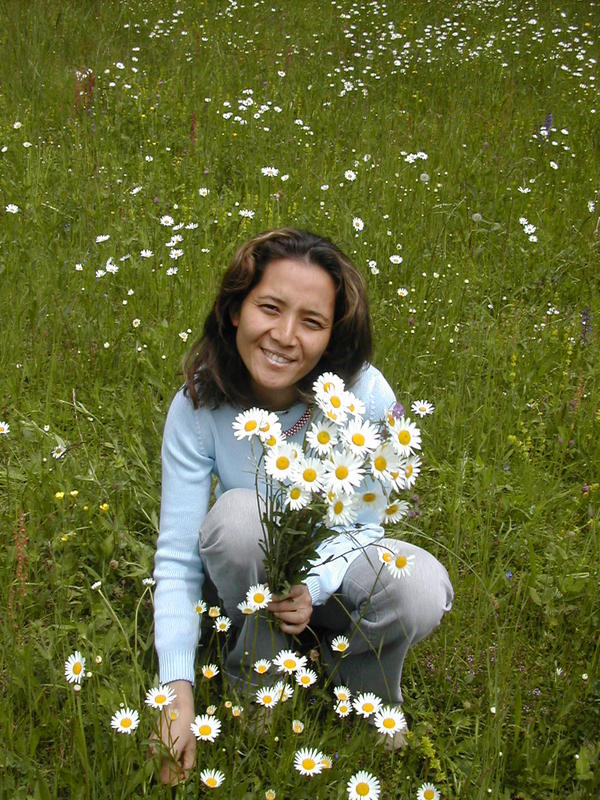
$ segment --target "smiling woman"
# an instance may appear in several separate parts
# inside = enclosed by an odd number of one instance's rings
[[[294,653],[293,637],[309,626],[327,640],[346,638],[350,643],[336,671],[354,691],[373,690],[390,703],[401,702],[400,678],[407,647],[427,635],[450,607],[453,593],[444,567],[428,553],[413,545],[402,545],[407,558],[415,560],[410,587],[383,570],[375,542],[393,543],[385,538],[376,511],[345,534],[340,510],[340,533],[323,542],[311,572],[284,597],[273,597],[265,608],[279,620],[278,630],[272,629],[261,616],[244,614],[246,590],[265,581],[263,535],[255,490],[255,466],[249,438],[258,425],[268,424],[282,442],[271,472],[286,481],[297,450],[307,432],[314,380],[322,373],[334,374],[343,380],[370,421],[382,420],[396,397],[380,372],[368,363],[371,353],[370,321],[364,281],[348,258],[331,241],[304,231],[283,228],[258,235],[239,249],[225,275],[199,341],[193,345],[184,364],[186,383],[171,404],[164,431],[160,530],[155,565],[155,640],[162,684],[169,684],[177,696],[179,716],[175,721],[165,720],[165,742],[175,760],[164,759],[160,776],[166,783],[188,773],[194,761],[194,662],[199,630],[199,598],[206,585],[217,592],[226,615],[216,620],[218,630],[229,630],[229,644],[222,671],[229,681],[241,688],[254,677],[248,674],[248,659],[274,659],[278,651]],[[342,512],[346,502],[344,491],[362,479],[350,463],[338,464],[332,456]],[[307,461],[301,491],[310,491],[319,474]],[[366,424],[354,431],[355,438],[366,442],[371,428]],[[212,476],[217,476],[216,501],[209,510]]]

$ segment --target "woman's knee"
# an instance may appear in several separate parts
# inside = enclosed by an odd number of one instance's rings
[[[200,551],[205,551],[215,549],[225,548],[232,558],[243,557],[247,545],[254,547],[259,539],[262,532],[255,490],[239,488],[227,491],[218,497],[206,516],[201,526],[200,533]]]

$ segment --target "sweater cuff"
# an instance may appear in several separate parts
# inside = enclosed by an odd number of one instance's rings
[[[195,681],[195,672],[194,668],[195,654],[195,648],[191,650],[170,651],[159,655],[159,675],[161,684],[165,684],[175,680],[187,680],[193,685]]]
[[[314,575],[306,578],[303,582],[307,587],[311,596],[313,606],[323,605],[326,600],[321,589],[318,578]]]

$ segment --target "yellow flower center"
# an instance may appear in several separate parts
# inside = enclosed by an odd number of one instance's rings
[[[348,468],[344,465],[342,465],[337,467],[335,471],[335,475],[338,480],[343,480],[347,477],[349,473]]]
[[[254,594],[253,599],[255,603],[263,603],[265,599],[265,597],[263,593],[258,592]]]
[[[374,465],[376,470],[381,471],[385,470],[387,465],[387,460],[382,456],[377,456],[374,461]]]
[[[276,440],[275,436],[271,435],[266,441],[265,443],[268,447],[272,447],[276,444],[277,440]]]
[[[132,720],[129,718],[125,718],[121,720],[120,724],[122,728],[128,728],[132,725]]]
[[[352,436],[352,442],[357,446],[362,447],[365,443],[365,438],[363,434],[359,433],[354,433]]]
[[[257,424],[256,420],[249,420],[245,423],[244,427],[244,431],[249,432],[255,430],[257,426]]]
[[[276,461],[276,467],[280,470],[284,470],[288,468],[290,464],[290,461],[288,457],[284,456],[279,456]]]
[[[334,505],[333,508],[334,513],[337,515],[341,514],[344,509],[344,505],[343,502],[338,500]]]
[[[388,729],[393,729],[395,726],[395,721],[391,718],[385,718],[383,722],[383,726]]]
[[[77,662],[73,665],[72,670],[75,675],[79,675],[82,671],[82,664],[79,662]]]
[[[288,658],[283,662],[283,666],[287,669],[294,669],[296,666],[296,662],[294,659],[290,659]]]
[[[314,760],[310,758],[307,758],[303,759],[302,764],[303,768],[307,770],[311,770],[315,768],[316,765]]]
[[[328,382],[325,382],[323,386],[323,390],[324,392],[328,392],[333,388],[333,384],[331,382],[327,381]]]
[[[308,482],[312,482],[316,480],[317,475],[316,471],[312,468],[308,468],[304,470],[303,475],[304,480]]]
[[[356,793],[361,797],[366,797],[370,794],[370,789],[369,784],[363,782],[359,782],[356,787]]]
[[[163,704],[165,703],[167,698],[164,694],[160,694],[155,697],[155,703],[159,704]]]
[[[339,408],[341,406],[341,402],[340,398],[336,395],[335,395],[330,398],[331,405],[335,408]]]
[[[366,492],[363,496],[363,500],[365,503],[369,503],[374,502],[376,498],[376,494],[372,492]]]
[[[291,489],[290,493],[290,497],[292,500],[296,500],[300,498],[301,494],[301,490],[297,487],[295,487]]]
[[[409,431],[403,428],[398,434],[398,439],[401,445],[405,446],[409,444],[411,440],[411,436]]]
[[[346,704],[342,704],[340,707],[340,711],[345,714],[348,710],[348,706]]]
[[[374,707],[372,703],[368,702],[363,704],[363,709],[364,711],[369,713],[373,711]]]
[[[266,672],[267,670],[266,666],[263,664],[261,664],[257,666],[257,672],[261,674]]]
[[[323,430],[317,434],[317,439],[320,444],[324,445],[328,444],[331,438],[329,433],[327,431]]]
[[[429,788],[425,790],[424,795],[425,800],[434,800],[435,795],[433,790]]]
[[[267,694],[268,695],[264,695],[263,700],[264,704],[267,705],[271,704],[273,700],[272,696]]]
[[[178,713],[175,709],[169,712],[169,718],[173,721],[177,719],[178,717]]]
[[[382,560],[386,563],[390,563],[393,559],[392,553],[388,552],[390,551],[385,551],[382,555]]]
[[[211,787],[216,787],[217,785],[217,779],[211,776],[206,778],[206,785],[210,786]]]
[[[411,477],[413,472],[413,466],[409,464],[406,468],[405,471],[405,476],[407,477]]]
[[[402,555],[400,555],[396,557],[395,562],[395,566],[400,569],[404,568],[407,564],[407,560],[406,556]]]
[[[338,652],[339,651],[345,651],[347,648],[347,644],[344,642],[339,642],[337,645]]]
[[[211,731],[212,730],[210,725],[204,724],[199,727],[199,731],[200,735],[205,736],[206,736],[210,735]]]
[[[388,516],[394,515],[398,510],[398,505],[396,504],[392,504],[387,507],[387,508],[386,512]]]
[[[307,685],[310,684],[310,680],[309,676],[303,675],[301,678],[301,682],[303,685]]]

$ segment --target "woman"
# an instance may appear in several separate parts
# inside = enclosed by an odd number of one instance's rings
[[[186,385],[173,399],[164,431],[161,519],[156,559],[155,634],[162,683],[169,683],[177,694],[178,718],[171,724],[169,744],[174,761],[164,760],[160,777],[165,783],[187,775],[194,762],[195,740],[189,725],[194,720],[193,683],[199,620],[194,608],[205,582],[214,586],[233,627],[225,668],[234,682],[248,662],[247,642],[253,642],[252,658],[271,657],[278,649],[295,646],[287,637],[300,634],[308,625],[330,637],[345,631],[352,643],[336,674],[354,689],[371,690],[393,703],[401,702],[400,680],[403,661],[409,646],[429,634],[452,604],[452,589],[445,569],[427,552],[406,543],[403,550],[419,554],[410,583],[392,578],[382,569],[373,543],[384,535],[377,521],[365,519],[347,535],[342,534],[320,546],[321,562],[303,584],[292,586],[288,597],[275,599],[268,608],[279,620],[279,633],[269,632],[257,617],[245,617],[237,607],[250,585],[265,579],[259,542],[261,533],[254,488],[254,469],[248,442],[235,440],[231,424],[241,409],[256,405],[276,412],[287,440],[301,442],[306,431],[313,380],[325,370],[336,373],[365,405],[369,419],[381,419],[394,402],[394,394],[381,374],[368,363],[371,355],[370,319],[363,279],[346,256],[330,241],[303,231],[282,228],[255,237],[239,249],[225,275],[200,339],[191,349],[185,363]],[[208,511],[212,476],[217,476],[217,500]],[[399,544],[392,539],[385,542],[392,550]]]

